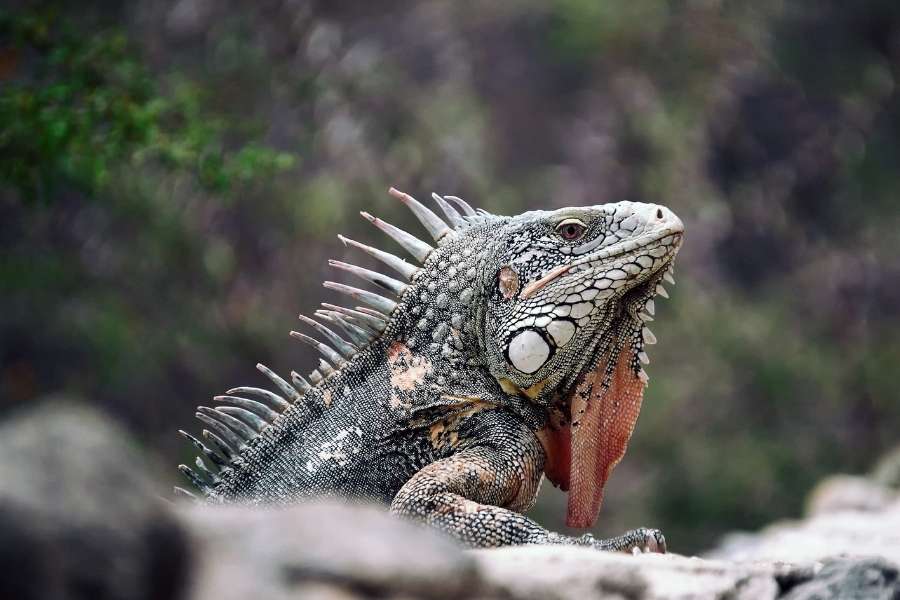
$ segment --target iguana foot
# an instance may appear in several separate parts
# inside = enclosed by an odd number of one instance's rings
[[[640,528],[627,532],[623,535],[607,539],[596,539],[590,534],[586,534],[578,538],[579,543],[601,550],[636,554],[645,553],[656,553],[665,554],[667,550],[665,538],[660,530],[649,528]]]

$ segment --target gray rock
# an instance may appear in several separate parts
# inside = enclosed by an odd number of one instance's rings
[[[609,598],[635,600],[678,599],[710,600],[724,598],[739,600],[763,600],[776,598],[779,591],[775,578],[775,569],[772,565],[705,560],[675,555],[630,555],[599,552],[588,548],[532,546],[471,551],[478,562],[486,587],[498,596],[526,600],[534,599],[569,600],[588,598]]]
[[[900,445],[884,455],[878,462],[872,472],[872,480],[877,484],[887,488],[900,491]]]
[[[807,515],[812,516],[845,511],[880,511],[890,505],[897,496],[895,491],[866,477],[845,475],[835,475],[825,479],[817,485],[810,494],[807,504]]]
[[[837,559],[827,561],[818,568],[814,576],[805,581],[793,583],[780,598],[786,600],[895,600],[900,597],[900,584],[897,567],[881,559]]]
[[[186,537],[159,497],[148,473],[149,467],[124,431],[96,411],[73,403],[54,400],[14,415],[0,426],[0,597],[21,599],[179,599],[190,566]]]
[[[706,554],[707,557],[721,560],[811,563],[841,555],[861,557],[880,556],[893,563],[900,564],[900,502],[894,502],[882,510],[873,512],[849,511],[820,514],[801,521],[776,523],[755,534],[742,534],[727,537],[720,546]]]
[[[706,555],[711,558],[736,562],[753,562],[777,565],[776,576],[785,599],[802,600],[839,598],[860,599],[900,598],[900,585],[897,581],[897,566],[900,562],[900,503],[896,493],[878,482],[858,477],[834,476],[823,481],[811,494],[807,518],[799,521],[775,523],[755,534],[735,534],[726,538],[719,547]]]
[[[342,598],[375,597],[458,598],[479,587],[475,562],[454,543],[434,532],[392,517],[382,508],[332,503],[318,503],[282,508],[265,508],[245,506],[197,506],[181,508],[181,515],[191,530],[198,562],[193,579],[191,598],[195,600],[222,600],[256,598],[271,600],[303,597]]]

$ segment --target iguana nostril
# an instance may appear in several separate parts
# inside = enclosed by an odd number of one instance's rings
[[[656,212],[656,218],[658,219],[662,219],[663,217],[663,212],[661,208],[658,208]]]

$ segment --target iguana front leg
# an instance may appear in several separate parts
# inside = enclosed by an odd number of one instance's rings
[[[466,448],[447,458],[433,463],[422,469],[403,486],[392,502],[391,511],[396,514],[422,521],[453,536],[468,546],[479,548],[527,544],[559,544],[588,546],[602,550],[631,552],[636,551],[666,552],[665,540],[659,530],[644,528],[630,531],[619,537],[604,540],[596,539],[589,534],[576,538],[549,531],[519,512],[532,506],[540,482],[545,456],[540,444],[528,430],[515,435],[499,436],[492,443]]]

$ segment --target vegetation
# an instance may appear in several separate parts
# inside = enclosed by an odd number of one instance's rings
[[[102,29],[87,36],[51,11],[18,14],[0,13],[0,34],[9,44],[5,50],[9,81],[0,94],[0,121],[4,125],[0,142],[0,178],[17,189],[24,198],[51,201],[60,185],[74,186],[87,194],[98,195],[105,191],[115,176],[155,161],[166,170],[194,175],[205,188],[218,192],[291,167],[295,156],[256,144],[246,144],[232,152],[225,151],[223,141],[229,132],[228,122],[219,115],[204,113],[203,89],[188,80],[166,82],[171,94],[161,96],[159,83],[137,57],[125,34],[118,29]],[[27,67],[27,76],[15,72]]]

